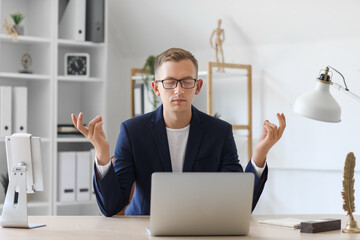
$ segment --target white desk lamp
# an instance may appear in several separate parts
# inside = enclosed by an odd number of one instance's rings
[[[3,227],[26,228],[32,228],[44,226],[46,224],[28,224],[27,199],[26,193],[33,193],[36,191],[43,191],[43,180],[41,156],[40,143],[40,138],[31,136],[31,134],[25,133],[17,133],[5,138],[6,151],[8,167],[9,183],[2,212],[1,225]]]
[[[297,98],[294,104],[293,109],[295,112],[308,118],[326,122],[341,122],[341,110],[340,106],[330,93],[329,88],[331,85],[340,91],[360,101],[360,97],[349,91],[346,84],[344,76],[338,71],[332,67],[328,66],[324,71],[324,73],[321,73],[319,78],[317,78],[318,83],[316,85],[315,89]],[[343,184],[344,190],[342,193],[344,202],[351,198],[351,194],[347,198],[343,196],[348,194],[345,190],[345,187],[349,192],[349,188],[353,190],[354,179],[353,181],[353,173],[355,165],[355,157],[354,157],[352,168],[352,174],[349,180],[345,178],[345,169],[349,172],[350,171],[345,163],[344,172],[344,179]],[[344,206],[344,210],[347,211],[350,218],[346,226],[347,227],[341,231],[348,233],[360,233],[357,223],[353,217],[351,208],[347,209]],[[344,83],[345,87],[331,81],[331,76],[329,76],[329,68],[333,69],[336,72],[343,78]],[[345,180],[352,182],[352,186],[347,181]],[[354,197],[352,193],[352,198]]]
[[[306,117],[317,120],[327,122],[341,122],[341,110],[340,106],[330,93],[329,89],[331,85],[332,86],[344,93],[360,101],[360,97],[349,91],[346,84],[344,76],[338,71],[329,65],[320,75],[317,79],[318,82],[313,90],[297,98],[294,104],[293,109],[295,112]],[[331,77],[329,74],[329,68],[330,68],[337,72],[343,79],[345,87],[331,81]]]

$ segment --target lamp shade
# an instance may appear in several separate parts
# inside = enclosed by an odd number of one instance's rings
[[[315,87],[315,89],[297,98],[294,104],[293,109],[295,112],[306,117],[317,120],[327,122],[341,122],[341,110],[340,106],[331,94],[329,90],[330,84],[322,83],[323,82],[318,82]]]

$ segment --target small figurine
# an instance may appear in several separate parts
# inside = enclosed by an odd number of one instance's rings
[[[30,54],[26,53],[22,56],[21,61],[22,65],[24,69],[19,71],[21,73],[25,73],[30,74],[33,72],[29,70],[29,69],[32,63],[32,60]]]
[[[3,25],[8,35],[11,35],[12,37],[13,42],[17,42],[17,36],[18,36],[17,32],[12,24],[8,22],[7,18],[5,18],[5,21],[4,25]]]
[[[221,57],[221,63],[224,63],[224,56],[222,46],[223,41],[224,43],[225,38],[224,29],[221,29],[220,24],[221,26],[222,21],[220,18],[218,21],[218,27],[214,30],[213,31],[210,38],[210,46],[215,49],[216,56],[216,60],[217,64],[219,64],[218,52],[219,53],[220,51]],[[218,69],[217,71],[224,72],[224,67],[218,65]],[[213,38],[215,34],[215,47],[213,43]]]

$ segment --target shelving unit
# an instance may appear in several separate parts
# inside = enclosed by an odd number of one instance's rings
[[[0,0],[0,17],[1,21],[0,34],[0,86],[28,86],[28,132],[41,138],[42,155],[45,191],[29,195],[28,209],[30,215],[95,215],[100,212],[95,200],[62,203],[58,201],[57,191],[58,185],[58,176],[57,172],[58,162],[57,155],[58,151],[89,151],[92,147],[85,137],[75,136],[58,136],[57,131],[58,124],[71,124],[70,113],[85,112],[84,120],[85,124],[98,115],[105,115],[105,104],[107,53],[107,20],[107,0],[105,0],[105,38],[103,43],[96,43],[85,41],[77,41],[58,38],[59,25],[59,7],[65,0]],[[90,57],[90,77],[80,77],[64,76],[64,57],[66,53],[88,53]],[[6,17],[10,21],[10,14],[18,11],[24,14],[25,18],[22,24],[24,28],[24,35],[18,37],[18,41],[14,42],[2,26]],[[24,53],[29,53],[32,59],[31,74],[18,73],[22,69],[21,58]],[[0,174],[6,173],[7,168],[4,139],[0,139]],[[3,207],[4,193],[0,185],[0,213]]]

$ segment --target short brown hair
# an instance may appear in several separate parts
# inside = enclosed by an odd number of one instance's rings
[[[188,59],[192,61],[195,67],[196,71],[196,77],[197,79],[198,71],[198,62],[191,52],[190,54],[190,52],[180,48],[170,48],[157,56],[155,60],[154,69],[156,75],[157,71],[161,66],[164,62],[171,61],[178,62],[182,60]]]

